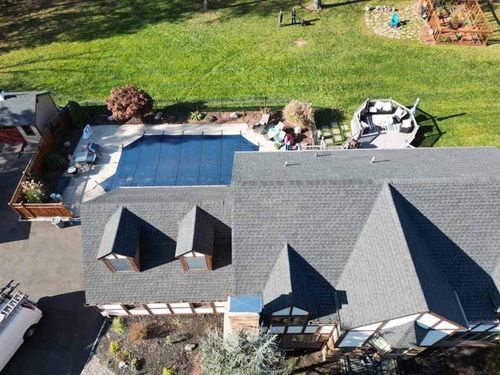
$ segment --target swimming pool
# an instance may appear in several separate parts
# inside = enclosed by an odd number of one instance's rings
[[[198,185],[228,185],[231,181],[234,153],[238,151],[258,151],[258,146],[252,143],[240,135],[144,135],[136,141],[124,147],[115,174],[111,179],[107,190],[123,186],[175,186]]]

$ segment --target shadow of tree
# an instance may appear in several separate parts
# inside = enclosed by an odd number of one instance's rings
[[[117,2],[111,2],[104,0],[63,0],[59,1],[49,0],[35,2],[26,0],[22,0],[7,4],[3,3],[0,18],[0,34],[2,38],[0,45],[0,52],[5,52],[16,49],[33,47],[58,42],[88,41],[105,38],[115,35],[135,33],[145,27],[162,22],[173,23],[180,23],[198,14],[203,12],[203,0],[173,0],[169,1],[151,0],[124,0]],[[215,0],[209,1],[209,11],[224,10],[224,18],[237,17],[251,13],[261,16],[266,16],[281,9],[288,10],[303,3],[299,0],[285,0],[278,2],[269,1]]]

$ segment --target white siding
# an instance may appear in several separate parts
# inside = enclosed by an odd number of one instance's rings
[[[287,309],[280,310],[272,313],[272,315],[278,315],[282,316],[285,315],[289,315],[290,311],[290,308],[285,308]]]
[[[451,330],[458,329],[458,326],[446,321],[442,321],[434,327],[435,329],[444,330]]]
[[[294,316],[300,315],[298,316],[304,315],[308,315],[308,312],[304,310],[300,309],[296,307],[293,307],[292,312],[291,316],[292,315],[296,315]]]
[[[429,328],[430,327],[434,324],[438,322],[440,319],[428,313],[425,314],[417,320],[418,323],[425,328]]]
[[[270,330],[272,334],[273,333],[276,334],[280,334],[284,333],[285,326],[272,326]]]
[[[388,323],[384,325],[383,329],[391,328],[395,327],[412,322],[413,321],[419,316],[419,314],[416,314],[412,315],[404,317],[391,320],[387,322]]]
[[[152,314],[157,315],[167,315],[171,314],[169,309],[165,309],[158,308],[154,309],[151,309]]]
[[[351,330],[358,331],[373,331],[377,329],[381,324],[381,322],[377,322],[379,323],[376,323],[368,325],[355,328],[354,328]]]
[[[149,315],[149,312],[145,309],[132,309],[128,312],[132,315]]]
[[[147,304],[148,307],[153,309],[158,308],[167,308],[167,304],[163,303],[150,303],[152,304]]]
[[[322,326],[320,329],[319,333],[322,334],[328,334],[332,332],[334,327],[335,326]]]
[[[358,347],[363,345],[363,344],[373,332],[374,331],[349,331],[343,339],[340,344],[339,347]]]
[[[303,326],[288,326],[287,331],[287,333],[291,334],[293,333],[297,334],[302,332]]]
[[[194,309],[197,314],[206,314],[213,313],[213,309],[210,307],[199,307]]]
[[[472,329],[473,332],[483,332],[495,326],[493,325],[495,324],[482,324]]]
[[[313,325],[309,325],[307,326],[306,327],[304,333],[315,333],[318,327],[318,326]]]

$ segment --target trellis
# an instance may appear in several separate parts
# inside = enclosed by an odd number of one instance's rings
[[[419,0],[419,5],[418,9],[422,9],[422,14],[428,22],[429,30],[429,36],[435,44],[455,44],[478,45],[485,46],[494,31],[485,14],[476,0],[471,0],[459,1],[452,3],[449,7],[450,14],[457,12],[461,12],[467,22],[467,26],[463,26],[455,29],[450,26],[446,17],[440,17],[437,10],[433,4],[433,0]]]

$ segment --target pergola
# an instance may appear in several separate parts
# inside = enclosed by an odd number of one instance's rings
[[[448,5],[444,6],[436,7],[433,0],[419,0],[419,6],[422,16],[427,20],[429,27],[429,36],[435,44],[457,44],[478,45],[485,46],[488,40],[493,33],[493,29],[481,8],[477,0],[455,1]]]

